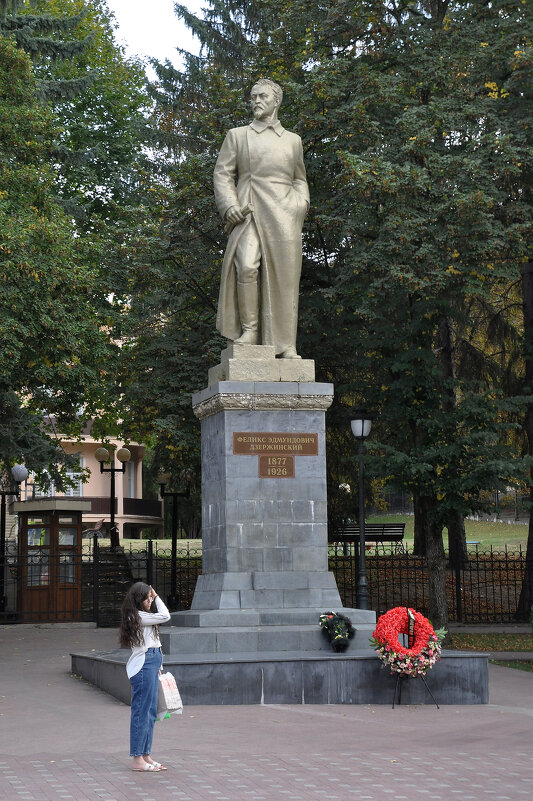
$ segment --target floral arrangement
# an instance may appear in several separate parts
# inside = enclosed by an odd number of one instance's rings
[[[400,674],[411,677],[424,676],[441,657],[441,642],[447,634],[445,629],[434,630],[430,622],[420,613],[405,607],[396,607],[387,612],[379,618],[371,642],[384,666],[390,667],[391,675]],[[402,646],[399,641],[399,634],[407,634],[409,647]]]
[[[350,619],[342,614],[330,611],[320,615],[319,620],[319,624],[324,635],[327,636],[335,652],[343,652],[349,647],[349,640],[353,638],[355,634],[355,628],[353,627]]]

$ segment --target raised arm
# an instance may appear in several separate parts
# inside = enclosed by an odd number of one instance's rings
[[[156,595],[155,600],[157,611],[156,613],[140,611],[138,612],[142,626],[151,626],[167,622],[170,618],[170,614],[168,608],[158,595]]]

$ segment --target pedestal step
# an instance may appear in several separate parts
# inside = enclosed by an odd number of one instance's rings
[[[259,626],[189,628],[165,627],[160,630],[160,634],[164,653],[170,656],[192,654],[210,654],[231,655],[237,653],[292,652],[322,651],[331,652],[331,644],[317,624],[313,625],[281,625]],[[375,626],[362,624],[357,626],[355,635],[348,647],[361,650],[369,649],[369,641]]]
[[[238,609],[189,610],[172,613],[170,625],[176,627],[193,627],[197,628],[212,627],[220,628],[224,627],[298,625],[314,625],[318,626],[320,614],[329,611],[337,612],[348,617],[356,628],[362,625],[375,626],[376,617],[375,612],[368,610],[345,608],[339,605],[299,608]],[[162,627],[161,631],[165,631],[166,627]]]

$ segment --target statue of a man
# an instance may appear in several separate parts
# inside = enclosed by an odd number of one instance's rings
[[[299,358],[296,348],[299,285],[302,257],[302,227],[310,203],[303,159],[302,143],[299,136],[284,129],[278,119],[278,112],[282,99],[282,88],[268,79],[261,79],[252,87],[251,102],[254,118],[250,125],[230,129],[221,148],[214,172],[214,188],[217,207],[230,233],[222,269],[217,319],[217,328],[225,337],[238,343],[274,345],[276,355],[286,358]]]

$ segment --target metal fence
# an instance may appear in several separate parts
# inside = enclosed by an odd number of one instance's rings
[[[516,622],[518,604],[526,568],[533,590],[533,563],[526,566],[526,554],[522,549],[497,551],[491,550],[470,552],[468,561],[460,567],[448,567],[446,574],[446,587],[450,622],[477,623],[503,623]],[[370,608],[379,615],[396,606],[409,606],[427,615],[429,611],[428,569],[425,557],[415,555],[404,548],[377,545],[366,551],[366,564]],[[330,543],[329,567],[335,574],[343,605],[350,607],[356,607],[357,549],[350,545],[347,556],[345,543]]]
[[[142,541],[116,551],[100,546],[96,538],[84,546],[74,565],[69,563],[68,575],[59,564],[56,573],[60,579],[54,587],[49,582],[49,560],[40,565],[38,554],[33,556],[32,565],[22,565],[15,545],[11,545],[6,549],[3,608],[0,612],[0,623],[53,622],[73,620],[94,621],[101,626],[118,626],[122,599],[132,582],[142,580],[154,586],[164,599],[176,596],[180,599],[173,609],[189,609],[197,578],[202,569],[201,546],[178,543],[174,588],[171,553],[168,543],[161,544],[156,540]],[[526,566],[525,551],[502,551],[472,552],[468,561],[462,568],[447,570],[447,589],[450,620],[471,623],[497,623],[514,622]],[[395,606],[409,606],[428,614],[428,572],[425,558],[416,556],[406,550],[377,545],[367,551],[366,561],[369,589],[370,606],[378,615]],[[329,568],[334,572],[343,604],[347,607],[356,607],[357,555],[354,546],[332,542],[329,547]],[[71,576],[81,577],[81,584],[76,592],[64,581]],[[528,575],[533,583],[533,563],[529,568]]]
[[[99,545],[98,539],[94,537],[92,542],[83,544],[80,553],[70,557],[68,576],[60,563],[56,566],[52,564],[53,557],[44,549],[35,549],[31,556],[31,564],[23,563],[15,544],[8,544],[5,557],[4,602],[0,614],[0,623],[93,621],[102,626],[118,626],[121,604],[128,587],[134,582],[141,580],[153,585],[164,599],[177,595],[180,603],[172,610],[189,608],[198,576],[202,568],[201,547],[180,546],[176,559],[175,586],[172,588],[171,549],[166,542],[162,545],[156,540],[140,541],[128,548],[113,549]],[[58,581],[52,582],[53,575],[58,576]]]

